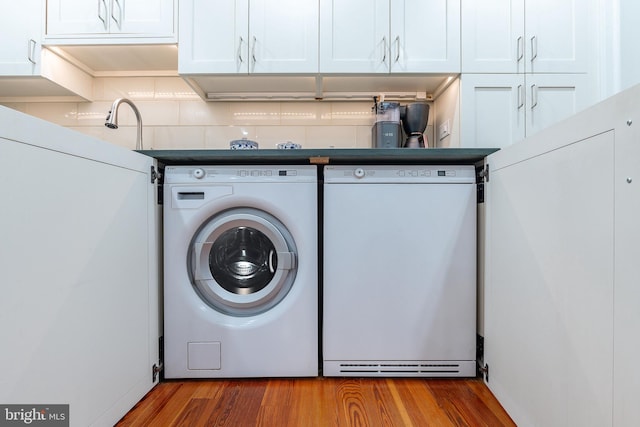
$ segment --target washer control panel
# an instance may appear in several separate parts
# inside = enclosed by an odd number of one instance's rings
[[[203,166],[166,166],[164,173],[165,183],[182,183],[186,184],[193,183],[232,182],[306,182],[317,181],[317,168],[311,165],[299,166],[294,165],[272,166],[253,165],[249,166],[229,166],[225,165],[215,166]]]

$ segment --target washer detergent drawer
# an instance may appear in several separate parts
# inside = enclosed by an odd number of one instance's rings
[[[171,188],[171,207],[175,209],[197,209],[210,202],[223,197],[233,194],[233,187],[229,185],[211,185],[213,186],[203,187],[180,186]]]

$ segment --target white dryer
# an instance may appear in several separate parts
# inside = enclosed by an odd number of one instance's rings
[[[165,378],[186,378],[316,376],[318,372],[318,301],[317,170],[315,166],[167,166],[164,175],[164,360]]]
[[[369,376],[468,377],[476,374],[476,197],[475,170],[473,166],[377,166],[373,165],[347,166],[324,166],[323,262],[323,375],[328,376]]]

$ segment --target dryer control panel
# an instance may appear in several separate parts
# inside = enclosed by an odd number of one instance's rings
[[[447,165],[425,166],[420,165],[410,166],[386,166],[382,165],[360,166],[329,165],[324,167],[324,178],[326,183],[349,183],[353,182],[372,183],[475,183],[475,170],[474,166],[451,166]]]

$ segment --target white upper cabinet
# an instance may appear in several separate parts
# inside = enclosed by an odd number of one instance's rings
[[[354,0],[350,1],[338,0],[320,0],[320,73],[345,72],[361,72],[366,73],[389,72],[390,66],[389,0]]]
[[[524,0],[490,0],[479,2],[475,0],[462,0],[462,71],[492,73],[498,72],[513,73],[524,70],[521,66],[524,56],[521,52],[524,47]]]
[[[460,98],[465,101],[460,104],[461,126],[461,145],[466,148],[488,147],[503,148],[525,137],[525,103],[524,76],[513,74],[463,74],[461,78]]]
[[[460,69],[460,0],[374,0],[373,2],[364,0],[320,0],[320,73],[458,73]]]
[[[248,73],[248,0],[219,0],[215,2],[204,0],[182,0],[179,4],[179,45],[178,68],[181,73]],[[211,24],[215,19],[215,25]]]
[[[316,73],[318,69],[318,0],[250,0],[249,15],[249,73]]]
[[[578,112],[593,103],[593,92],[587,74],[477,74],[468,73],[461,76],[461,139],[463,147],[484,148],[502,148],[533,134]]]
[[[36,98],[43,100],[53,97],[57,100],[62,97],[78,100],[89,100],[92,95],[92,81],[90,76],[51,51],[42,47],[43,20],[45,5],[44,0],[23,0],[18,7],[7,8],[0,15],[0,26],[2,33],[3,45],[0,51],[0,100],[12,102],[17,98]]]
[[[569,0],[530,0],[525,2],[525,23],[526,35],[524,39],[524,59],[526,72],[545,73],[585,73],[589,71],[588,66],[589,51],[593,49],[591,34],[595,34],[595,29],[589,25],[589,12],[596,10],[596,6],[589,0],[585,1]]]
[[[222,0],[214,2],[207,0],[182,0],[179,6],[179,37],[180,41],[179,60],[179,73],[185,74],[288,73],[316,73],[318,69],[318,0]]]
[[[109,38],[132,37],[175,37],[174,12],[176,0],[96,0],[92,1],[82,0],[49,0],[47,4],[47,20],[46,35],[47,39],[54,39],[67,37],[88,38],[105,37]]]
[[[505,147],[586,108],[598,99],[595,66],[597,52],[595,20],[597,2],[592,0],[489,0],[480,2],[475,0],[462,0],[462,71],[461,94],[461,139],[463,147]]]
[[[514,73],[525,72],[548,73],[581,73],[588,72],[589,51],[593,49],[591,40],[594,29],[589,26],[590,19],[589,15],[595,8],[591,1],[581,2],[574,0],[489,0],[480,2],[475,0],[462,0],[462,72],[487,73]]]
[[[391,18],[390,33],[390,60],[391,72],[460,73],[460,0],[408,0],[398,1],[392,0],[390,14]]]
[[[43,5],[42,0],[26,0],[21,2],[20,7],[12,7],[0,13],[0,25],[3,35],[3,46],[0,52],[0,75],[23,75],[27,76],[39,73],[40,63],[39,59],[40,54],[43,23],[41,13]]]

